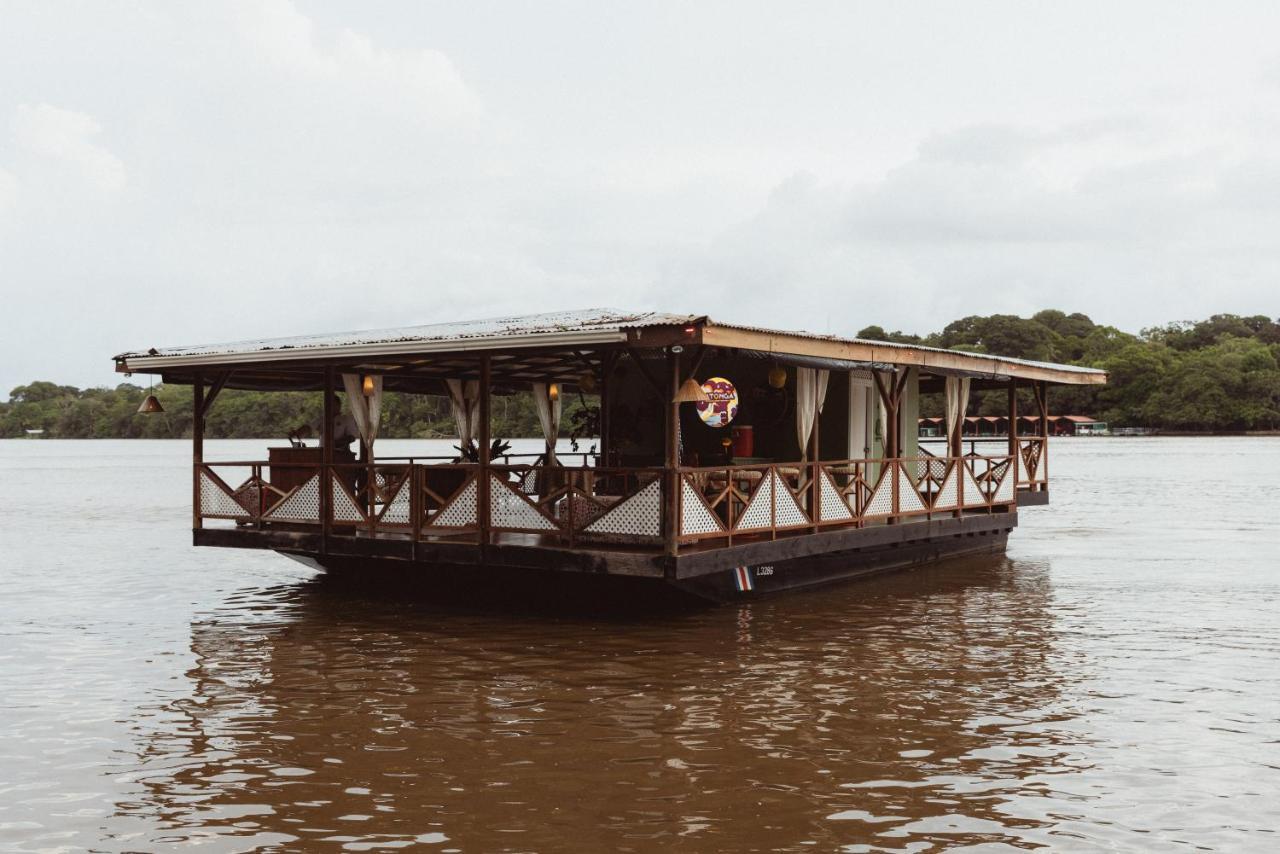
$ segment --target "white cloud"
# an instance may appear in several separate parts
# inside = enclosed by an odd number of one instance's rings
[[[14,141],[20,148],[35,154],[60,161],[76,169],[81,176],[98,189],[109,192],[121,190],[126,184],[126,170],[122,161],[93,140],[101,133],[101,127],[90,115],[41,103],[37,105],[22,104],[17,107],[12,123]]]
[[[702,246],[670,255],[657,294],[669,300],[697,292],[726,307],[720,313],[758,322],[768,319],[812,327],[817,316],[832,330],[851,332],[870,322],[926,333],[961,315],[1002,311],[1025,313],[1055,305],[1135,329],[1159,319],[1202,316],[1213,311],[1276,313],[1274,299],[1266,299],[1280,256],[1271,236],[1280,228],[1280,161],[1260,152],[1266,145],[1237,127],[1233,146],[1200,146],[1188,132],[1152,136],[1151,128],[1128,122],[1096,122],[1087,127],[1040,128],[991,125],[964,127],[926,137],[913,157],[876,180],[850,186],[801,174],[779,184],[759,211]]]
[[[330,47],[322,46],[313,21],[288,0],[246,0],[237,6],[237,21],[243,36],[264,60],[295,75],[339,87],[349,87],[390,106],[436,118],[453,119],[475,117],[484,113],[481,98],[468,87],[449,56],[435,49],[408,50],[379,47],[368,36],[347,28],[339,29]]]
[[[1260,0],[1247,15],[1170,9],[1158,0],[1109,7],[1107,33],[1076,8],[977,0],[960,8],[828,3],[783,16],[762,0],[737,2],[728,28],[723,4],[685,4],[669,15],[640,4],[575,0],[552,4],[333,3],[326,0],[233,0],[222,3],[81,3],[74,28],[58,3],[18,3],[0,31],[0,184],[2,279],[26,282],[0,319],[0,390],[41,375],[69,382],[114,381],[103,355],[128,347],[610,303],[701,311],[761,324],[853,331],[869,323],[926,332],[964,314],[1068,308],[1129,329],[1221,311],[1276,313],[1280,267],[1280,91],[1275,41],[1280,5]]]

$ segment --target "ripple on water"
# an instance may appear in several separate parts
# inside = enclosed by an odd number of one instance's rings
[[[1276,492],[1232,486],[1280,479],[1280,443],[1257,440],[1085,441],[1054,447],[1054,507],[1026,511],[1006,558],[973,561],[737,607],[681,614],[618,616],[448,613],[394,590],[352,592],[271,555],[189,549],[189,477],[183,443],[0,443],[0,849],[141,850],[196,843],[211,851],[329,847],[345,850],[649,850],[683,844],[689,849],[939,850],[960,845],[1137,850],[1184,848],[1269,849],[1280,821],[1280,591],[1269,541],[1280,506]],[[1224,497],[1208,506],[1189,489],[1198,460],[1211,461]],[[247,453],[238,443],[213,443],[230,458]],[[52,543],[45,520],[69,520]]]

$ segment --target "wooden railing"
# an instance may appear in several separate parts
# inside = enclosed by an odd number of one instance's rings
[[[967,457],[955,458],[922,456],[887,460],[856,460],[682,469],[678,539],[682,542],[722,539],[729,545],[737,538],[767,536],[774,538],[787,533],[905,522],[911,518],[958,515],[963,512],[988,511],[1016,502],[1010,457]]]
[[[1018,463],[1018,488],[1042,490],[1047,488],[1048,478],[1048,442],[1044,436],[1018,437],[1019,458]]]
[[[561,546],[614,545],[675,550],[720,540],[723,544],[843,528],[853,528],[1003,509],[1017,502],[1013,456],[922,456],[910,458],[684,467],[668,480],[662,468],[548,465],[537,456],[526,462],[515,456],[488,464],[426,461],[422,458],[387,458],[365,463],[270,465],[261,461],[197,463],[195,471],[198,520],[229,520],[248,529],[318,530],[336,535],[489,542],[497,534],[532,534]],[[675,503],[673,531],[663,511]]]

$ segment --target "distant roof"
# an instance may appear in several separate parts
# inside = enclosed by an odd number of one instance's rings
[[[1103,422],[1091,417],[1079,415],[1049,415],[1049,421],[1066,420],[1081,424],[1098,424]],[[966,415],[965,422],[991,422],[1007,420],[1007,416],[999,415],[976,415],[970,416]],[[918,418],[919,423],[940,423],[946,420],[941,416],[926,417]],[[1019,420],[1039,421],[1039,415],[1019,415]]]
[[[356,359],[385,356],[538,347],[567,349],[628,342],[647,329],[662,327],[697,327],[705,344],[766,352],[890,365],[916,365],[936,370],[987,376],[1015,376],[1071,383],[1105,383],[1105,373],[1095,369],[914,345],[718,322],[704,315],[589,309],[362,331],[251,340],[217,344],[157,348],[121,353],[115,357],[119,371],[156,372],[167,369],[315,359]]]

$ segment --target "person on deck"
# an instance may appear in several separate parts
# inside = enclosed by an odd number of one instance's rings
[[[359,432],[354,416],[348,411],[343,411],[339,396],[335,393],[332,397],[332,409],[334,413],[332,429],[333,445],[335,449],[349,449],[351,442],[358,438]],[[311,427],[314,437],[323,440],[323,417]]]

